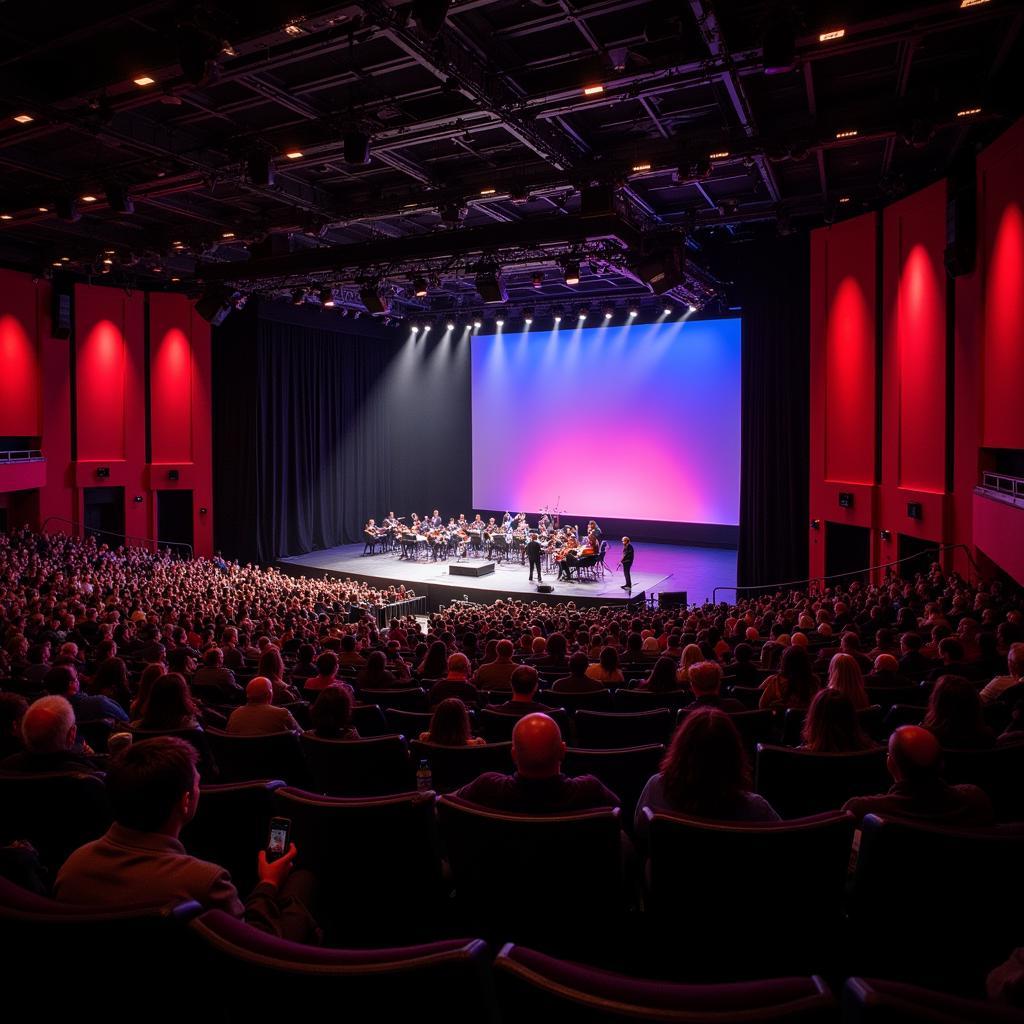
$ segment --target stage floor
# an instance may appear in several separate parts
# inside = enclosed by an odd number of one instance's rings
[[[483,577],[450,576],[447,562],[401,560],[396,553],[363,555],[363,544],[345,545],[280,559],[277,564],[284,571],[298,575],[329,574],[386,586],[400,582],[412,587],[418,596],[427,596],[430,611],[450,601],[463,598],[488,603],[500,597],[531,598],[557,603],[573,600],[579,605],[623,604],[642,600],[663,591],[686,591],[690,603],[710,599],[714,587],[736,585],[736,550],[645,543],[636,544],[636,559],[632,574],[633,589],[630,595],[621,589],[623,581],[621,570],[607,573],[603,581],[566,583],[546,576],[544,582],[555,586],[552,594],[538,594],[528,578],[528,569],[516,561],[496,564],[495,572]]]

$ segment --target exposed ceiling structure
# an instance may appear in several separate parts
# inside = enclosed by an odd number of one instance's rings
[[[311,300],[405,316],[511,306],[565,303],[728,303],[727,288],[706,250],[765,230],[790,231],[876,206],[942,175],[1021,112],[1023,7],[1009,0],[923,2],[808,0],[420,0],[396,5],[379,0],[333,6],[236,2],[61,5],[56,18],[39,5],[8,1],[0,9],[0,262],[44,272],[76,272],[122,283],[190,289],[215,285],[229,294],[258,292]]]

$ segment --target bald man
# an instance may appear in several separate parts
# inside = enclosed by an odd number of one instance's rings
[[[621,800],[592,775],[566,777],[560,770],[566,751],[557,723],[546,714],[533,713],[525,716],[515,725],[512,741],[512,755],[516,770],[512,776],[489,771],[456,792],[457,797],[487,808],[515,813],[538,814],[553,814],[594,808],[619,806]]]
[[[22,720],[21,727],[24,749],[0,762],[0,769],[34,773],[78,771],[93,772],[99,770],[95,761],[87,755],[92,752],[78,741],[74,710],[66,698],[57,694],[39,699],[30,705]]]
[[[878,688],[885,687],[909,687],[913,685],[912,681],[900,672],[898,659],[892,654],[882,653],[875,658],[872,671],[864,677],[865,686]]]
[[[229,734],[243,736],[253,736],[287,732],[298,733],[301,729],[287,708],[272,706],[273,688],[271,680],[263,676],[255,676],[246,686],[246,704],[234,710],[228,719],[227,730]]]
[[[853,798],[847,801],[843,809],[851,811],[859,822],[867,813],[957,827],[987,826],[993,824],[994,816],[991,801],[985,792],[976,786],[966,784],[951,786],[941,776],[941,747],[933,734],[920,726],[904,726],[894,731],[889,738],[887,768],[895,783],[887,793]]]

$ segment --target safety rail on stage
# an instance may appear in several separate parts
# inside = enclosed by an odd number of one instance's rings
[[[906,562],[919,561],[923,556],[938,555],[945,551],[963,550],[976,575],[979,574],[979,568],[967,544],[945,544],[928,548],[900,559],[867,567],[863,569],[848,572],[778,583],[741,586],[721,585],[714,588],[712,594],[712,603],[717,604],[717,593],[721,590],[730,590],[738,593],[742,591],[758,591],[767,592],[800,588],[814,584],[851,577],[862,577],[877,570],[889,568]]]
[[[378,628],[386,627],[393,618],[408,615],[426,614],[426,596],[419,596],[372,608],[376,618]]]

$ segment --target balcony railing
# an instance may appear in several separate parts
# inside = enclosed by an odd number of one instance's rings
[[[36,449],[29,450],[16,450],[0,451],[0,464],[22,463],[46,461],[41,451]]]
[[[1024,478],[992,472],[984,471],[982,483],[975,488],[975,493],[1024,508]]]

